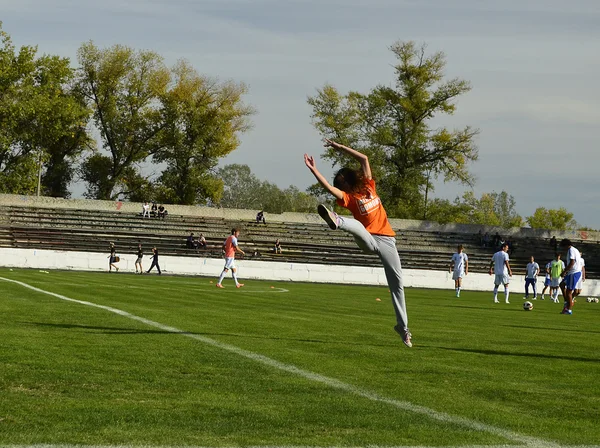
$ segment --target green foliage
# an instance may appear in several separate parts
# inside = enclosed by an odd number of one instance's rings
[[[78,51],[78,59],[81,66],[77,82],[78,90],[93,110],[93,118],[102,138],[103,146],[109,155],[100,159],[96,153],[82,167],[82,177],[88,185],[87,196],[99,199],[114,199],[120,195],[128,196],[132,192],[127,189],[116,190],[116,186],[123,185],[124,179],[137,164],[161,149],[160,133],[165,126],[159,100],[166,92],[170,79],[170,74],[161,57],[152,51],[135,51],[128,47],[118,45],[105,49],[99,49],[91,41],[82,45]],[[107,177],[100,180],[98,175],[90,170],[102,159],[103,174]]]
[[[47,55],[36,57],[37,48],[26,46],[16,50],[8,34],[0,28],[2,44],[0,51],[0,191],[10,193],[32,194],[36,190],[40,163],[44,164],[44,174],[42,178],[43,194],[64,197],[68,196],[68,185],[73,177],[73,165],[75,158],[91,143],[86,128],[89,112],[78,95],[70,88],[75,74],[68,58]]]
[[[472,191],[468,191],[463,194],[462,201],[457,198],[455,201],[455,206],[460,207],[462,212],[457,215],[455,222],[471,224],[477,224],[493,226],[500,226],[505,228],[520,227],[524,224],[520,215],[516,211],[516,202],[513,196],[503,191],[500,194],[495,192],[482,194],[481,198],[477,199],[474,195]]]
[[[221,207],[232,208],[262,210],[272,213],[295,212],[315,212],[318,202],[315,197],[292,186],[282,190],[276,185],[266,181],[262,181],[255,176],[248,165],[230,164],[218,169],[218,178],[223,180],[223,195],[220,201]]]
[[[538,207],[535,211],[533,215],[526,218],[527,223],[533,228],[539,229],[556,230],[562,231],[569,230],[575,230],[579,228],[578,223],[573,218],[574,215],[562,207],[558,209],[547,209],[543,207]]]
[[[422,208],[424,192],[433,190],[432,181],[439,177],[472,186],[473,179],[467,168],[469,162],[477,160],[478,152],[473,140],[478,131],[469,127],[451,131],[444,128],[433,128],[429,121],[439,114],[453,114],[455,110],[454,99],[470,90],[469,82],[459,79],[444,81],[445,57],[441,51],[426,57],[425,46],[418,47],[414,42],[398,42],[390,47],[398,62],[395,68],[396,82],[394,87],[379,85],[366,94],[351,91],[343,96],[334,86],[326,85],[313,97],[309,97],[308,102],[313,109],[312,122],[321,134],[363,152],[369,156],[374,178],[378,180],[378,192],[386,205],[390,217],[407,218],[423,218]],[[339,167],[353,165],[354,161],[328,147],[323,156]]]
[[[200,76],[186,61],[180,61],[172,70],[172,84],[167,92],[161,96],[164,125],[161,148],[154,154],[154,161],[167,163],[167,167],[158,180],[158,184],[170,202],[175,204],[218,203],[221,199],[223,184],[220,179],[211,174],[221,158],[233,151],[239,146],[239,135],[250,129],[249,117],[254,113],[253,109],[242,102],[242,96],[247,93],[246,85],[230,82],[220,83],[215,80]]]

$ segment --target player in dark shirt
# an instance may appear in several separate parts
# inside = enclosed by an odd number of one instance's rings
[[[151,266],[147,272],[148,273],[156,266],[159,275],[161,274],[161,270],[159,265],[158,262],[158,254],[159,256],[158,249],[155,247],[153,247],[152,251],[153,253],[152,258],[152,262]]]
[[[137,258],[135,262],[136,273],[142,274],[143,273],[142,262],[143,254],[143,250],[141,244],[138,244]],[[138,270],[138,264],[139,266],[139,273]]]

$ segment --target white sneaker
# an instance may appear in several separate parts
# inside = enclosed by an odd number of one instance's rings
[[[510,303],[507,299],[505,302],[506,304],[510,304]]]
[[[498,303],[500,302],[496,299],[494,299],[494,303]]]

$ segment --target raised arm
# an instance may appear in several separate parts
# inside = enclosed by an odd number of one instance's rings
[[[372,175],[369,162],[367,156],[349,147],[340,144],[334,141],[325,138],[325,147],[330,147],[343,152],[351,156],[360,162],[363,173],[366,179],[371,179]]]
[[[344,193],[339,189],[329,184],[329,183],[316,167],[316,164],[313,157],[306,154],[304,154],[304,160],[306,165],[315,177],[319,183],[335,197],[338,199],[343,199]]]

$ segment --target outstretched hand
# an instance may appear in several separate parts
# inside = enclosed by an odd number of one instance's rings
[[[315,161],[313,157],[308,155],[309,154],[304,154],[304,160],[307,167],[311,170],[312,170],[316,169],[316,165]]]
[[[338,143],[330,139],[325,138],[324,141],[324,147],[329,147],[336,148],[340,145]]]

